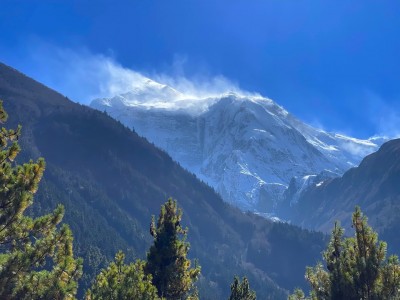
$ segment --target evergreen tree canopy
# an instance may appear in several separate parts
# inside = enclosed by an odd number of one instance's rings
[[[297,288],[292,295],[289,295],[288,300],[302,300],[306,299],[305,296],[304,292],[301,289]]]
[[[392,256],[386,259],[386,243],[378,241],[378,235],[367,223],[367,218],[362,213],[359,207],[356,208],[352,218],[352,224],[355,231],[354,237],[343,239],[344,230],[336,223],[333,230],[330,242],[327,249],[323,254],[323,258],[326,264],[326,269],[321,262],[314,267],[308,267],[306,273],[306,279],[310,282],[311,288],[310,299],[343,299],[356,300],[363,299],[367,300],[378,299],[400,299],[400,266],[397,256]],[[301,291],[296,290],[294,295],[290,295],[290,299],[306,299]]]
[[[234,281],[231,285],[231,294],[229,298],[229,300],[255,300],[256,298],[256,293],[250,289],[249,283],[247,278],[245,277],[244,276],[241,283],[240,280],[237,276],[234,276]]]
[[[125,255],[121,252],[116,254],[115,261],[110,264],[106,270],[102,270],[100,274],[97,277],[91,289],[87,292],[86,297],[87,300],[99,300],[103,299],[114,300],[126,300],[130,299],[141,300],[155,300],[160,299],[157,295],[157,289],[153,285],[151,279],[151,275],[144,275],[144,262],[139,260],[128,265],[124,264],[124,259]]]
[[[189,249],[189,244],[186,240],[187,230],[181,227],[182,210],[177,207],[177,201],[170,198],[162,207],[158,220],[156,225],[154,215],[150,227],[150,232],[154,239],[154,243],[151,247],[147,255],[147,261],[145,269],[147,273],[152,275],[153,279],[153,284],[157,287],[159,296],[164,297],[169,300],[182,299],[195,299],[195,291],[194,284],[198,277],[200,272],[200,266],[191,267],[191,263],[187,256]]]
[[[77,288],[77,281],[81,275],[81,260],[74,258],[72,248],[72,234],[67,225],[57,228],[63,217],[64,211],[63,206],[58,206],[53,213],[37,218],[33,218],[25,215],[25,211],[33,202],[33,197],[36,192],[45,168],[44,160],[40,159],[35,163],[31,161],[22,165],[15,164],[14,160],[19,152],[20,148],[17,141],[20,134],[21,126],[14,130],[8,130],[1,127],[0,136],[0,299],[74,299]],[[4,123],[8,117],[0,100],[0,123]]]

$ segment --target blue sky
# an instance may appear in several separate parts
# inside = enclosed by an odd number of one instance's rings
[[[319,1],[245,0],[195,1],[187,0],[175,1],[131,0],[127,1],[43,0],[39,1],[1,0],[0,19],[0,60],[47,84],[77,101],[86,102],[98,89],[97,77],[87,80],[96,70],[86,73],[85,61],[108,60],[122,68],[128,68],[147,75],[166,74],[171,77],[180,76],[196,81],[222,75],[243,89],[260,93],[271,98],[301,119],[315,125],[360,137],[367,137],[376,133],[397,134],[400,123],[400,1]]]

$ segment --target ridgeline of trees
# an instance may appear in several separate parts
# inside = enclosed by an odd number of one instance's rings
[[[65,209],[59,205],[53,212],[43,216],[34,218],[25,213],[31,205],[46,166],[43,159],[19,165],[13,162],[20,151],[17,141],[20,134],[20,127],[14,130],[1,129],[0,134],[0,299],[75,299],[79,280],[82,276],[82,260],[73,255],[73,239],[71,231],[67,225],[61,223]],[[187,256],[190,246],[186,240],[187,230],[181,226],[182,212],[176,201],[169,199],[162,207],[156,223],[154,215],[149,229],[154,241],[147,254],[147,261],[138,260],[129,264],[124,264],[125,254],[119,251],[111,263],[97,275],[85,296],[87,300],[102,299],[135,299],[142,300],[159,299],[176,300],[187,299],[193,300],[200,299],[195,284],[200,275],[200,268],[196,262],[193,267]],[[400,299],[400,265],[397,256],[391,256],[386,259],[386,243],[378,241],[378,236],[367,223],[367,219],[357,207],[352,219],[355,236],[351,238],[343,238],[344,230],[336,223],[327,249],[323,254],[325,266],[321,263],[314,267],[307,268],[306,277],[311,286],[310,296],[306,298],[303,291],[297,289],[288,299],[367,299]],[[231,288],[230,300],[256,300],[256,293],[251,290],[246,276],[241,281],[235,276]],[[8,118],[0,100],[0,123],[4,123]]]

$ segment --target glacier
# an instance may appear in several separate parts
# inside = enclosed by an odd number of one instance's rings
[[[300,193],[316,178],[327,178],[341,175],[350,168],[355,166],[367,155],[377,150],[382,143],[389,139],[385,137],[374,137],[364,140],[358,139],[312,127],[298,119],[272,100],[257,94],[229,92],[203,97],[185,94],[169,86],[147,78],[125,93],[109,98],[94,99],[89,106],[106,112],[166,152],[182,166],[215,189],[224,200],[244,210],[274,216],[275,211],[290,183],[297,182],[298,189],[292,201],[296,201]]]

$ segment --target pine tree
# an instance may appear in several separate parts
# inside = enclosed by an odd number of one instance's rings
[[[31,161],[22,165],[15,164],[14,160],[20,150],[17,140],[20,134],[21,126],[14,130],[8,130],[1,127],[0,136],[0,299],[74,299],[77,289],[77,281],[81,275],[81,260],[73,257],[71,232],[66,224],[57,230],[57,225],[61,222],[65,209],[60,205],[51,213],[42,217],[34,218],[25,215],[25,211],[33,202],[33,197],[36,192],[45,168],[45,161],[41,158],[35,163]],[[4,123],[8,117],[0,100],[0,123]]]
[[[380,299],[400,299],[400,266],[398,256],[393,255],[388,258],[388,262],[383,267],[381,271],[381,283],[382,287],[379,296]]]
[[[187,256],[189,249],[189,244],[186,240],[187,230],[181,227],[182,210],[177,207],[177,201],[170,198],[162,207],[158,220],[156,225],[154,215],[150,227],[150,232],[154,239],[154,243],[151,247],[147,255],[147,261],[145,269],[147,273],[152,275],[153,279],[153,284],[157,287],[159,296],[164,297],[169,300],[188,299],[196,299],[196,294],[194,284],[198,277],[200,272],[200,266],[191,267],[191,263]]]
[[[256,298],[256,293],[250,289],[249,283],[247,278],[245,277],[244,276],[241,283],[240,280],[237,276],[234,276],[234,281],[231,285],[231,294],[229,298],[229,300],[255,300]]]
[[[100,274],[97,277],[91,289],[86,294],[86,300],[99,300],[103,299],[116,300],[126,300],[130,299],[141,300],[155,300],[160,299],[157,295],[157,290],[154,285],[153,287],[151,275],[145,275],[144,268],[145,263],[139,259],[137,261],[128,265],[124,264],[124,259],[125,255],[121,252],[116,254],[115,261],[108,266],[106,270],[102,270]]]
[[[343,248],[345,247],[343,240],[344,231],[342,227],[336,221],[333,229],[331,239],[327,249],[323,254],[324,259],[326,263],[327,270],[329,271],[329,285],[323,289],[326,290],[324,298],[339,299],[343,299],[345,294],[350,295],[350,290],[354,289],[351,282],[348,277],[346,277],[343,264],[342,264],[344,255],[347,255]],[[315,287],[313,290],[316,291]]]
[[[323,265],[320,263],[313,267],[307,267],[306,272],[306,280],[310,283],[311,287],[311,299],[326,300],[331,299],[330,294],[330,288],[329,275],[324,269]]]
[[[360,208],[358,206],[353,215],[352,222],[356,233],[353,242],[353,246],[355,257],[355,272],[353,272],[353,281],[357,291],[357,298],[362,299],[376,299],[378,295],[378,291],[380,283],[379,280],[379,273],[384,263],[386,255],[386,243],[382,242],[378,242],[378,236],[367,223],[367,218],[361,212]]]
[[[305,296],[304,292],[301,289],[297,288],[292,295],[289,295],[288,300],[304,300],[306,299]]]
[[[386,261],[386,243],[378,241],[378,236],[368,224],[366,216],[362,214],[361,209],[357,206],[352,218],[352,224],[355,231],[354,237],[343,239],[344,230],[336,223],[332,233],[331,239],[327,249],[324,253],[323,257],[326,263],[326,270],[320,262],[316,267],[312,268],[308,267],[306,273],[306,279],[310,282],[311,288],[310,299],[342,299],[357,300],[361,299],[365,300],[380,299],[384,300],[395,299],[400,299],[400,265],[397,256],[391,256]],[[291,299],[297,299],[295,295],[291,295]],[[298,290],[297,295],[300,295]]]

